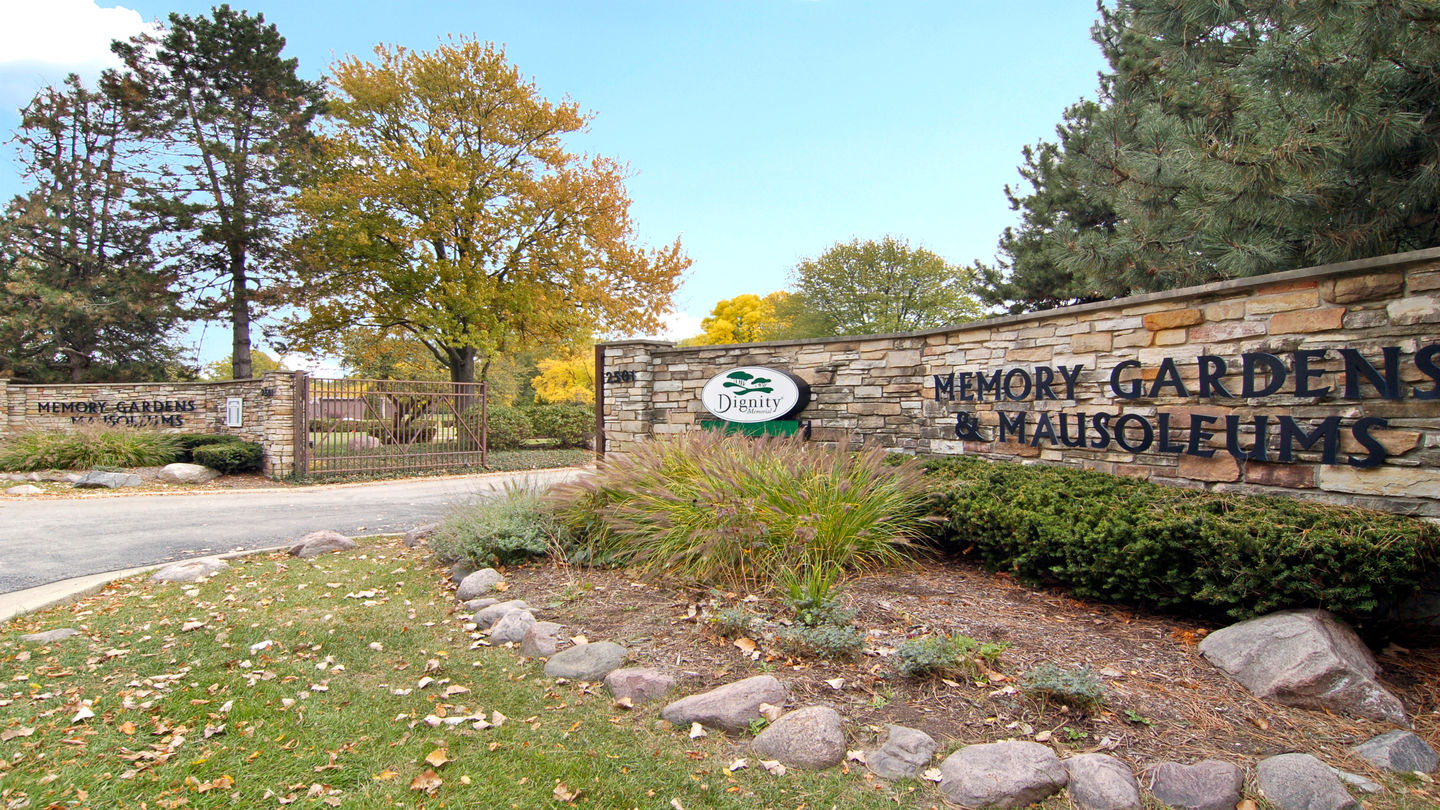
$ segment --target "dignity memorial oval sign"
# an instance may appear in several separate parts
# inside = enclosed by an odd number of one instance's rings
[[[702,403],[711,414],[726,421],[745,423],[760,423],[784,418],[793,414],[805,406],[809,400],[809,386],[803,381],[783,371],[771,368],[746,366],[724,370],[712,377],[702,389]]]

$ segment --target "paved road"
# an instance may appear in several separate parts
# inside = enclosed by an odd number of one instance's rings
[[[0,497],[0,595],[85,574],[107,572],[179,558],[279,545],[313,530],[330,529],[349,535],[403,531],[437,520],[455,506],[500,491],[507,481],[531,480],[548,484],[576,475],[575,469],[523,473],[267,490],[240,490],[220,493],[33,500]]]

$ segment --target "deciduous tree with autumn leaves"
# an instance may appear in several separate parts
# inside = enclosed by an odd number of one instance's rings
[[[578,155],[567,150],[563,137],[584,129],[589,117],[572,102],[550,103],[494,45],[460,38],[425,53],[381,45],[372,63],[351,57],[333,66],[331,118],[320,160],[295,203],[304,225],[295,247],[306,313],[287,322],[285,331],[297,349],[333,351],[346,330],[361,328],[403,332],[425,346],[458,383],[483,378],[489,363],[500,354],[562,344],[575,335],[657,329],[688,261],[678,242],[649,251],[636,243],[629,215],[624,166],[609,158]]]

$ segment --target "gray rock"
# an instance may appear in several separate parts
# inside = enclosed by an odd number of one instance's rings
[[[497,585],[505,581],[503,576],[493,568],[484,568],[468,575],[459,583],[456,595],[459,600],[467,601],[494,590]]]
[[[605,676],[604,683],[610,694],[618,700],[627,699],[636,704],[650,701],[664,696],[674,687],[675,679],[657,669],[638,667],[617,669]]]
[[[329,530],[323,530],[310,533],[300,538],[295,545],[289,549],[289,555],[301,558],[311,558],[322,554],[343,551],[357,548],[358,544],[349,538],[337,532]]]
[[[1258,785],[1262,794],[1279,810],[1360,810],[1360,804],[1351,795],[1333,770],[1311,754],[1289,753],[1262,759],[1256,767]]]
[[[527,657],[548,657],[554,655],[558,649],[561,641],[562,626],[557,623],[545,621],[532,625],[520,643],[519,650],[520,655]]]
[[[628,654],[624,647],[609,641],[600,641],[571,647],[550,657],[544,668],[545,674],[550,677],[586,681],[599,681],[611,672],[623,665]]]
[[[1374,794],[1383,791],[1382,786],[1363,776],[1330,768],[1344,784],[1366,794]]]
[[[427,540],[431,536],[438,530],[441,524],[437,523],[430,523],[410,530],[405,534],[403,540],[405,545],[412,548]]]
[[[478,570],[478,567],[466,561],[456,561],[451,568],[450,581],[458,585],[466,577]]]
[[[938,787],[947,800],[963,807],[1017,808],[1037,803],[1058,792],[1067,784],[1068,776],[1055,753],[1048,747],[1035,742],[1006,741],[967,746],[951,754],[940,765],[942,779]]]
[[[1313,609],[1284,611],[1235,624],[1210,634],[1199,644],[1202,655],[1257,696],[1289,705],[1406,725],[1402,703],[1374,679],[1377,668],[1373,656],[1350,628],[1327,612]]]
[[[489,631],[489,637],[492,643],[518,643],[522,641],[529,630],[536,622],[535,616],[527,610],[515,610],[507,613],[494,624]]]
[[[150,582],[195,582],[203,578],[209,577],[230,567],[228,563],[218,558],[204,558],[172,564],[163,568],[150,577]]]
[[[889,725],[887,740],[878,750],[867,752],[866,759],[867,769],[883,779],[917,778],[933,758],[938,746],[937,742],[925,732],[897,725]]]
[[[788,699],[787,689],[776,679],[768,675],[761,675],[728,684],[710,691],[689,696],[666,705],[661,712],[662,718],[676,726],[688,728],[695,721],[705,726],[731,732],[747,730],[751,721],[761,717],[760,704],[766,703],[779,707]]]
[[[365,450],[377,449],[383,446],[383,441],[373,436],[365,435],[351,437],[346,444],[346,449],[351,452],[355,452]]]
[[[84,474],[74,473],[67,473],[62,475],[60,481],[73,484],[77,483],[84,478]]]
[[[469,612],[475,612],[499,603],[499,599],[492,597],[486,597],[467,600],[462,607]]]
[[[1234,764],[1215,760],[1207,760],[1188,766],[1173,762],[1161,762],[1146,770],[1147,787],[1162,803],[1177,810],[1232,810],[1243,798],[1244,772]]]
[[[133,474],[96,471],[92,471],[84,474],[73,486],[82,489],[90,489],[107,488],[112,489],[139,486],[143,483],[141,477]],[[35,480],[39,480],[38,476]]]
[[[0,480],[15,482],[24,482],[29,480],[25,474],[17,473],[5,473],[0,475]]]
[[[45,491],[41,488],[32,484],[24,484],[11,487],[5,490],[5,494],[19,496],[28,495],[41,494]]]
[[[1129,767],[1116,758],[1102,754],[1080,754],[1061,762],[1069,776],[1068,795],[1072,802],[1081,810],[1139,810],[1143,807],[1138,783]]]
[[[214,469],[202,465],[187,463],[173,463],[162,467],[155,479],[163,483],[178,484],[202,484],[220,477],[221,473]]]
[[[525,611],[533,614],[537,611],[522,600],[517,599],[498,603],[487,606],[477,611],[473,617],[473,621],[478,625],[478,629],[483,630],[489,629],[509,613],[517,611]]]
[[[1352,753],[1384,770],[1399,772],[1418,771],[1428,773],[1435,771],[1440,764],[1440,757],[1426,742],[1410,731],[1394,730],[1378,736],[1352,749]]]
[[[49,644],[63,640],[78,634],[78,630],[71,628],[60,628],[52,630],[23,635],[20,638],[21,641],[44,644]]]
[[[789,767],[817,770],[833,767],[843,761],[846,753],[846,742],[842,718],[834,709],[827,706],[809,706],[788,713],[780,717],[758,734],[750,745],[759,756],[778,761]]]

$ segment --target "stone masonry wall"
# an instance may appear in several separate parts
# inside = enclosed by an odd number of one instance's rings
[[[1440,518],[1440,248],[964,324],[941,330],[896,335],[683,348],[662,342],[603,343],[604,452],[622,453],[648,438],[689,431],[708,415],[699,392],[709,378],[726,368],[751,364],[789,371],[810,383],[813,401],[796,417],[812,423],[812,439],[922,454],[965,455],[1066,464],[1183,486],[1246,493],[1278,493]]]
[[[80,384],[17,384],[0,378],[0,439],[27,430],[70,431],[90,426],[178,433],[230,433],[261,444],[265,449],[265,474],[274,478],[289,476],[294,469],[294,397],[297,375],[289,372],[270,372],[261,379],[217,382]],[[229,397],[242,397],[242,427],[225,427],[226,404]]]

